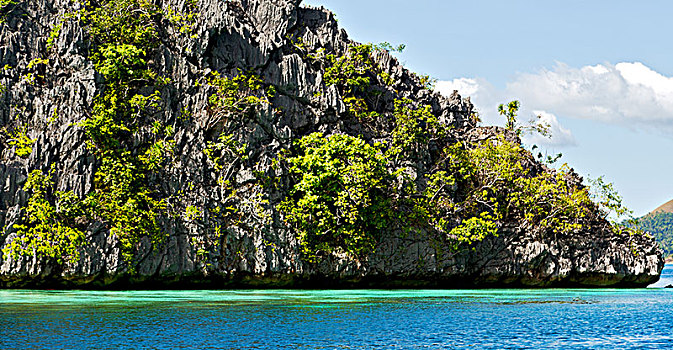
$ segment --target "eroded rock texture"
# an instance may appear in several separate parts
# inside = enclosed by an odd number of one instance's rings
[[[192,34],[186,36],[167,30],[151,63],[173,81],[161,90],[165,111],[162,118],[166,125],[175,125],[176,154],[171,163],[151,180],[159,185],[175,214],[162,218],[162,228],[169,235],[164,244],[153,250],[147,240],[141,243],[136,274],[127,275],[128,267],[121,257],[119,243],[102,222],[90,223],[80,261],[62,266],[30,257],[19,259],[0,258],[0,285],[7,287],[27,286],[144,287],[314,286],[325,287],[387,287],[544,286],[644,286],[657,280],[664,263],[654,240],[643,236],[615,235],[590,223],[580,232],[560,236],[538,235],[513,229],[518,225],[506,223],[498,236],[455,252],[444,242],[425,235],[403,235],[393,232],[382,238],[374,254],[365,259],[355,260],[336,254],[315,265],[303,262],[295,234],[287,229],[275,207],[284,193],[254,185],[254,173],[261,172],[285,179],[271,169],[273,159],[295,139],[315,131],[361,135],[368,140],[376,136],[348,116],[338,89],[323,84],[323,72],[304,57],[302,50],[344,53],[351,41],[328,10],[300,6],[300,0],[198,0],[197,5],[198,18]],[[47,37],[64,15],[79,8],[72,1],[22,0],[8,16],[0,32],[0,66],[11,66],[0,74],[5,89],[0,98],[0,124],[8,129],[26,124],[29,137],[36,140],[29,158],[18,158],[6,139],[0,143],[0,227],[0,247],[9,243],[15,236],[14,224],[20,222],[29,196],[22,188],[30,170],[57,167],[55,178],[57,190],[73,190],[81,199],[92,190],[95,170],[100,164],[87,148],[86,138],[78,123],[89,115],[94,98],[101,90],[101,79],[89,58],[90,39],[78,20],[66,20],[51,50],[47,48]],[[248,160],[231,168],[244,221],[223,228],[219,236],[212,229],[222,223],[208,214],[209,203],[223,200],[217,185],[217,175],[203,152],[206,142],[216,139],[219,127],[208,112],[208,97],[214,92],[202,79],[213,71],[232,76],[251,68],[280,89],[269,108],[259,116],[259,123],[247,125],[239,140],[248,144]],[[394,91],[417,102],[430,105],[442,122],[453,126],[454,141],[507,132],[497,129],[479,129],[471,118],[472,104],[456,94],[447,99],[424,88],[419,78],[404,68],[388,53],[377,53],[376,60],[395,83],[381,94],[380,111],[393,109]],[[203,210],[199,220],[189,220],[182,214],[189,205]],[[49,58],[49,63],[36,72],[27,67],[34,58]],[[163,5],[188,12],[184,0],[165,0]],[[304,48],[297,48],[292,38],[302,37]],[[134,137],[140,142],[149,134],[141,130]],[[191,113],[188,123],[183,121],[185,110]],[[429,145],[427,158],[431,158],[432,148],[442,145]],[[41,76],[32,80],[26,77],[30,73]],[[422,172],[424,159],[416,169]]]

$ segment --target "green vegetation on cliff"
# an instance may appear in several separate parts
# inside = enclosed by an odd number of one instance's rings
[[[413,231],[443,247],[466,248],[506,229],[544,235],[562,235],[587,230],[586,223],[604,218],[587,189],[566,166],[556,170],[543,167],[521,146],[518,136],[524,128],[517,124],[518,100],[500,108],[509,127],[472,138],[463,136],[475,125],[455,125],[442,116],[437,105],[400,90],[399,83],[376,62],[391,45],[351,44],[340,53],[304,52],[305,62],[320,68],[313,96],[294,96],[260,73],[260,67],[232,67],[223,74],[206,69],[195,80],[207,93],[207,102],[199,128],[204,137],[199,166],[206,168],[204,183],[214,184],[198,195],[216,193],[209,202],[178,207],[180,191],[170,192],[157,181],[177,156],[174,127],[186,127],[180,119],[169,125],[164,115],[176,108],[165,104],[161,92],[172,83],[156,62],[167,25],[176,33],[188,34],[196,14],[183,14],[144,0],[88,1],[84,9],[66,19],[79,21],[89,37],[89,57],[100,79],[90,112],[77,125],[85,133],[88,152],[96,158],[92,188],[80,199],[72,191],[56,191],[55,171],[32,170],[24,189],[30,193],[22,223],[15,225],[16,236],[3,252],[8,256],[33,256],[60,264],[77,262],[88,226],[98,222],[119,242],[122,254],[131,272],[144,241],[156,249],[167,239],[169,222],[178,218],[214,235],[194,237],[195,261],[204,260],[208,250],[220,246],[223,231],[242,223],[245,214],[272,211],[277,224],[290,229],[299,241],[304,260],[313,263],[339,252],[355,259],[366,259],[385,234],[404,237]],[[319,111],[332,120],[318,127],[304,126],[292,129],[283,137],[264,120],[280,117],[290,120],[293,112],[274,108],[276,94],[316,107],[319,95],[335,93],[337,110]],[[264,168],[254,159],[248,141],[264,133],[271,168]],[[259,191],[247,204],[239,200],[235,172],[241,168],[252,169],[244,184]],[[33,141],[22,128],[12,133],[16,156],[24,158],[31,154]],[[430,88],[430,79],[406,73],[405,78],[417,91]],[[262,198],[262,187],[274,192],[274,203]],[[50,45],[59,34],[59,25],[51,31]],[[228,254],[241,254],[240,250],[229,248]],[[35,64],[46,65],[50,61],[42,58]],[[610,210],[621,208],[608,200]],[[307,50],[295,41],[295,50]],[[181,116],[192,115],[188,109]]]
[[[166,208],[165,196],[148,182],[148,177],[164,166],[173,152],[172,129],[162,125],[156,117],[161,111],[160,87],[170,82],[148,64],[151,52],[159,46],[159,31],[164,13],[160,7],[144,0],[87,2],[85,9],[67,16],[79,20],[90,36],[92,45],[89,57],[104,81],[99,94],[95,97],[90,116],[79,124],[86,134],[88,147],[99,161],[94,180],[94,190],[81,200],[71,192],[54,192],[52,182],[53,172],[44,175],[40,170],[33,171],[25,188],[32,193],[27,209],[26,223],[15,227],[18,237],[5,250],[5,254],[22,254],[53,258],[60,262],[77,260],[77,247],[83,242],[81,228],[74,228],[73,221],[102,221],[119,240],[125,260],[130,263],[134,257],[136,247],[143,237],[148,237],[155,247],[164,240],[166,233],[161,230],[158,220]],[[17,144],[17,155],[22,156],[31,143],[24,137],[15,137]],[[139,143],[136,134],[151,125],[152,137]],[[78,211],[57,210],[65,197],[71,205]],[[47,199],[57,197],[55,208]],[[59,31],[52,31],[52,35],[57,36]]]
[[[480,241],[491,235],[496,235],[505,222],[519,222],[515,229],[546,233],[566,233],[583,230],[582,220],[596,212],[596,205],[592,202],[587,187],[568,182],[567,167],[554,171],[536,170],[533,160],[521,145],[500,136],[477,142],[452,142],[450,126],[440,123],[429,105],[419,105],[406,98],[400,98],[395,100],[393,115],[394,127],[387,141],[368,143],[357,137],[342,135],[325,136],[319,133],[308,135],[297,142],[295,151],[288,159],[291,171],[297,179],[290,195],[278,206],[301,240],[304,254],[313,262],[320,255],[339,250],[358,256],[371,252],[377,240],[384,232],[417,230],[429,235],[436,231],[446,243],[455,242],[454,247]],[[345,57],[327,60],[327,71],[332,72],[337,62],[339,75],[328,73],[327,84],[335,86],[347,95],[369,89],[370,79],[382,75],[373,63],[371,44],[349,49]],[[447,145],[422,179],[415,176],[419,172],[412,164],[417,163],[431,143]],[[370,124],[386,116],[366,109],[369,104],[364,98],[357,98],[359,109],[353,114],[353,105],[349,103],[349,112],[359,120],[365,114]],[[506,112],[510,126],[515,127],[518,101],[513,101]]]
[[[71,192],[60,192],[50,193],[53,186],[51,179],[55,170],[54,167],[49,174],[44,174],[38,170],[31,171],[23,189],[31,193],[26,210],[26,219],[24,224],[16,225],[16,229],[21,234],[3,249],[3,253],[14,258],[21,254],[32,255],[48,258],[58,263],[69,262],[76,262],[79,258],[79,247],[84,241],[84,232],[76,219],[84,215],[82,206],[78,198]],[[55,205],[51,203],[50,199],[55,200]]]
[[[381,231],[392,227],[392,189],[393,175],[386,169],[387,161],[380,147],[370,145],[360,138],[346,135],[337,134],[326,137],[320,133],[314,133],[299,140],[297,145],[301,154],[288,160],[292,172],[298,175],[299,179],[288,197],[278,207],[287,214],[288,222],[295,228],[302,243],[304,255],[314,262],[319,254],[331,253],[337,246],[357,256],[371,252]]]

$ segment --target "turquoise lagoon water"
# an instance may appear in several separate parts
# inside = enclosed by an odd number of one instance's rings
[[[188,291],[140,291],[118,292],[10,290],[0,291],[0,349],[53,348],[126,349],[130,348],[261,349],[273,348],[306,349],[531,349],[547,348],[570,349],[658,349],[673,348],[673,289],[649,288],[621,290],[554,289],[550,290],[408,290],[392,291],[372,290],[306,291],[282,290]],[[658,287],[673,283],[673,265],[667,265]]]

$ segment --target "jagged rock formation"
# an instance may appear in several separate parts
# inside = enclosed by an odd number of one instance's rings
[[[261,172],[281,179],[288,187],[286,174],[272,172],[273,159],[295,140],[314,131],[360,135],[369,140],[379,136],[349,116],[340,91],[323,83],[324,73],[306,58],[303,51],[344,54],[351,42],[328,10],[300,6],[300,0],[201,0],[196,3],[197,20],[189,36],[166,29],[149,63],[172,81],[161,88],[162,124],[175,126],[175,154],[167,165],[150,179],[163,194],[174,213],[159,220],[167,239],[154,250],[147,238],[139,242],[135,273],[129,274],[118,239],[102,221],[89,222],[79,260],[60,265],[30,256],[16,258],[0,257],[0,286],[171,287],[284,286],[372,287],[559,286],[644,286],[657,280],[664,263],[653,239],[642,236],[616,235],[602,225],[589,223],[582,231],[560,236],[535,234],[517,229],[515,223],[504,223],[499,235],[456,251],[419,233],[404,236],[392,231],[381,238],[374,253],[362,260],[334,253],[318,263],[307,263],[302,257],[297,236],[284,224],[276,206],[285,194],[255,185],[255,174]],[[27,137],[36,140],[27,159],[18,157],[8,135],[0,145],[0,179],[4,185],[0,193],[0,246],[5,247],[16,237],[15,223],[21,223],[29,195],[22,188],[32,169],[47,171],[56,164],[55,189],[73,192],[82,199],[93,190],[99,161],[86,145],[87,138],[79,123],[89,117],[96,95],[102,91],[102,78],[90,60],[91,40],[79,21],[65,20],[51,50],[47,48],[51,30],[79,6],[70,1],[22,0],[8,14],[0,32],[0,66],[12,66],[2,72],[3,93],[0,102],[0,123],[9,130],[27,125]],[[222,126],[212,116],[208,100],[214,89],[202,82],[211,71],[234,76],[238,70],[253,70],[279,90],[265,110],[236,137],[247,146],[247,160],[231,166],[229,176],[236,189],[242,219],[216,233],[213,229],[225,224],[205,207],[226,199],[217,184],[218,174],[203,151],[209,141],[215,140]],[[381,93],[378,110],[391,111],[396,94],[432,108],[432,112],[443,124],[452,126],[452,140],[488,138],[499,132],[516,141],[515,135],[500,129],[478,128],[471,115],[472,105],[456,93],[447,99],[425,88],[420,78],[406,70],[387,52],[374,53],[380,69],[389,75],[394,84]],[[181,0],[166,0],[162,6],[188,13],[188,4]],[[134,145],[146,142],[150,136],[149,126],[134,133]],[[188,208],[202,208],[198,220],[182,214]],[[35,58],[49,58],[49,64],[29,66]],[[432,158],[432,144],[425,157]],[[187,122],[184,111],[190,112]]]

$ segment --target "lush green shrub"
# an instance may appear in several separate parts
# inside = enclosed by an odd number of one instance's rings
[[[298,155],[288,159],[291,172],[299,179],[289,195],[278,207],[285,215],[285,219],[296,231],[301,242],[305,257],[310,261],[316,261],[319,256],[339,249],[357,256],[369,253],[373,248],[380,231],[390,227],[390,175],[386,167],[387,161],[380,147],[370,145],[360,138],[339,134],[324,137],[322,133],[313,133],[303,138],[296,143]]]
[[[25,209],[26,215],[23,223],[14,225],[17,236],[3,248],[4,255],[16,258],[20,256],[35,256],[39,259],[48,258],[60,264],[66,262],[76,262],[79,258],[79,248],[84,240],[84,233],[77,225],[75,221],[85,215],[79,200],[72,192],[59,192],[53,193],[53,184],[52,180],[53,172],[46,174],[39,170],[35,170],[30,173],[23,189],[31,194]],[[56,206],[50,203],[55,200]],[[51,199],[52,195],[56,199]]]
[[[372,54],[375,47],[371,44],[365,44],[363,45],[353,45],[349,47],[347,53],[342,56],[338,56],[331,54],[325,55],[325,68],[323,78],[326,85],[331,86],[336,86],[339,90],[347,107],[350,114],[361,120],[372,119],[376,118],[380,116],[372,107],[372,102],[367,100],[372,96],[381,93],[371,89],[372,84],[380,79],[383,81],[390,83],[390,76],[381,71],[380,67],[373,61]]]
[[[157,21],[160,17],[160,10],[153,2],[146,0],[101,0],[96,3],[90,2],[83,13],[82,19],[88,26],[89,33],[98,45],[104,46],[111,45],[131,45],[141,48],[153,48],[160,42],[159,38]]]
[[[432,113],[431,106],[427,105],[421,106],[416,106],[411,99],[404,98],[395,100],[393,116],[395,121],[395,127],[391,134],[392,137],[390,155],[397,157],[399,153],[403,153],[403,157],[419,157],[421,149],[427,148],[428,142],[435,141],[447,136],[449,127],[439,122],[438,118]]]
[[[543,233],[553,232],[562,234],[580,230],[584,227],[582,223],[584,219],[592,216],[595,211],[596,207],[592,202],[587,188],[578,188],[571,185],[566,181],[567,169],[563,168],[554,173],[543,172],[533,177],[522,177],[515,180],[515,190],[509,195],[508,204],[510,211],[516,214],[522,218],[521,223],[522,228]]]
[[[365,44],[363,45],[353,45],[349,47],[346,55],[338,57],[332,54],[326,55],[327,65],[323,78],[324,78],[325,84],[337,86],[346,97],[357,92],[364,92],[370,87],[372,78],[375,77],[375,70],[377,66],[371,56],[373,48],[372,44]]]
[[[448,184],[455,183],[459,189],[456,193],[456,202],[443,201],[434,219],[437,228],[448,232],[460,240],[464,237],[484,237],[484,233],[495,234],[503,222],[518,223],[518,228],[543,234],[547,232],[565,233],[580,230],[582,220],[595,209],[586,188],[579,188],[569,184],[565,168],[551,172],[543,171],[534,175],[526,165],[530,160],[526,152],[520,145],[507,141],[502,137],[473,144],[458,143],[445,149],[444,169],[450,175]],[[457,215],[463,219],[459,225],[452,227],[452,223],[442,222],[441,218]],[[432,196],[446,196],[446,192],[434,191],[437,185],[431,181]]]
[[[215,88],[215,93],[209,97],[209,106],[212,119],[205,128],[210,129],[220,123],[227,123],[228,129],[232,131],[237,130],[247,123],[258,121],[257,115],[262,107],[269,104],[268,98],[273,97],[275,93],[275,88],[271,86],[265,90],[262,79],[257,75],[250,72],[244,73],[239,71],[239,74],[233,77],[221,76],[214,72],[208,79],[208,84]]]
[[[117,85],[128,86],[130,82],[139,79],[147,79],[151,78],[151,73],[146,67],[146,63],[145,58],[147,54],[146,51],[134,45],[126,44],[109,44],[103,46],[99,52],[93,58],[96,66],[96,70],[105,78],[108,86]]]
[[[126,261],[132,261],[136,248],[142,237],[149,237],[155,247],[165,239],[165,234],[160,229],[157,220],[166,208],[165,200],[154,197],[154,193],[148,188],[146,178],[147,168],[128,153],[124,153],[118,156],[103,157],[101,166],[96,172],[94,181],[95,187],[94,191],[86,198],[85,203],[91,216],[107,224],[111,234],[119,239],[122,249],[122,253]]]
[[[9,141],[8,139],[8,144],[15,147],[15,154],[19,157],[24,159],[29,157],[32,152],[32,147],[35,142],[36,141],[27,136],[27,128],[24,126],[15,129],[14,132],[8,133]]]

